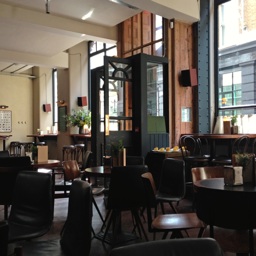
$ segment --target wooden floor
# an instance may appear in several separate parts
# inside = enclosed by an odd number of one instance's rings
[[[54,239],[58,238],[62,227],[65,221],[67,214],[67,210],[68,200],[66,197],[61,199],[55,199],[54,221],[50,232],[46,235],[40,238],[40,240],[50,239]],[[108,255],[111,248],[109,245],[95,238],[92,239],[91,255],[96,256],[101,256]],[[132,226],[133,228],[131,216],[129,212],[125,212],[122,216],[122,229],[126,232],[132,232]],[[185,199],[178,205],[178,212],[189,212],[193,211],[192,204],[191,200]],[[94,207],[93,212],[93,229],[97,234],[100,230],[102,223],[97,212]],[[104,217],[106,213],[103,197],[102,195],[95,198],[98,205]],[[189,231],[189,237],[197,237],[197,231]],[[0,205],[0,220],[2,220],[4,215],[3,207]],[[172,212],[169,206],[166,205],[166,213],[170,213]],[[227,256],[232,256],[236,254],[227,252],[224,254]],[[144,239],[138,239],[136,240],[129,243],[131,243],[144,241]],[[151,241],[154,238],[151,233],[147,235]],[[147,231],[147,223],[143,220],[144,226]],[[209,233],[207,229],[204,236],[208,236]],[[223,237],[218,238],[221,240],[226,239]],[[157,239],[162,239],[158,234]]]

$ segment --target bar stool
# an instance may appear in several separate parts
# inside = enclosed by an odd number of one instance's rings
[[[82,165],[84,157],[84,152],[85,154],[84,148],[85,150],[85,144],[75,144],[74,147],[74,159],[80,164],[78,165]]]
[[[33,142],[24,142],[23,144],[22,142],[24,149],[24,154],[26,155],[27,152],[32,152],[32,149],[35,143]]]
[[[10,144],[10,156],[21,156],[21,143],[17,141],[12,141]]]
[[[74,145],[64,145],[62,149],[62,154],[63,152],[62,159],[64,161],[71,160],[75,160],[74,155],[75,157],[75,149]]]

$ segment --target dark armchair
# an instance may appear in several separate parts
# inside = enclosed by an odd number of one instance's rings
[[[207,256],[223,256],[223,252],[218,244],[214,239],[208,238],[184,238],[186,239],[164,240],[152,241],[130,245],[123,247],[116,248],[111,251],[110,256],[139,256],[143,255],[152,256],[158,255],[159,256]]]

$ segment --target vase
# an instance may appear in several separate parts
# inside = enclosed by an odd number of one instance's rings
[[[84,134],[85,132],[84,133],[84,128],[85,127],[81,126],[79,128],[79,134]]]

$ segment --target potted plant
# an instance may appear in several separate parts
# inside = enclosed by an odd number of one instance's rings
[[[231,118],[231,126],[232,124],[231,129],[231,133],[234,134],[238,134],[237,118],[237,115],[233,116]]]
[[[76,127],[76,125],[79,129],[79,134],[81,134],[85,133],[86,127],[84,126],[87,126],[87,130],[89,130],[91,126],[91,112],[88,110],[81,109],[77,110],[72,110],[72,114],[68,115],[65,116],[65,117],[67,124],[68,127]]]
[[[250,182],[250,183],[253,182],[254,172],[253,168],[254,154],[248,153],[238,153],[232,155],[232,165],[235,166],[242,166],[243,170],[242,172],[243,174],[243,180],[245,183]]]

